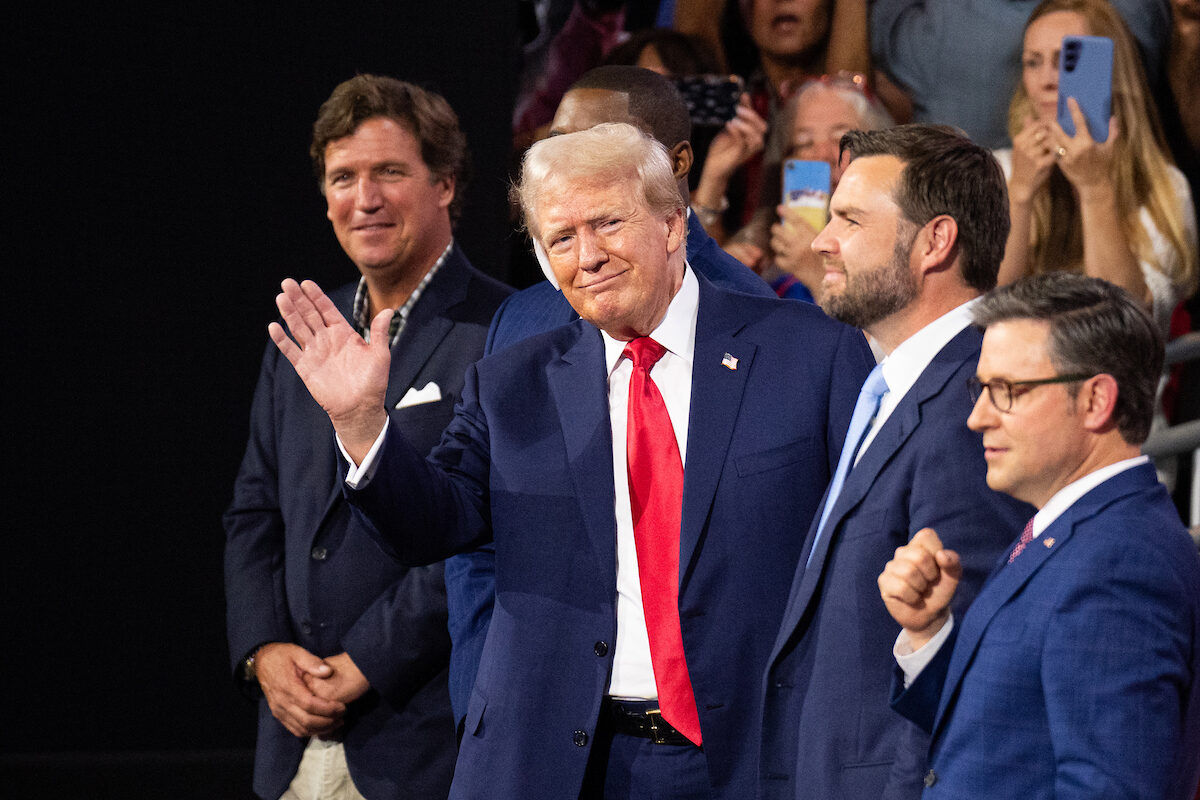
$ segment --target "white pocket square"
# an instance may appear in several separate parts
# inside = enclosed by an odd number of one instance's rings
[[[425,387],[419,390],[411,387],[394,407],[400,409],[412,406],[439,401],[442,397],[439,386],[434,382],[428,382]]]

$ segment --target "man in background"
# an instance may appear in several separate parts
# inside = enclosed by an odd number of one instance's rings
[[[261,697],[253,788],[264,798],[443,798],[448,790],[456,752],[447,681],[449,654],[442,564],[405,569],[383,556],[341,495],[332,424],[272,344],[264,358],[252,410],[250,439],[225,519],[228,635],[235,679]],[[474,269],[454,242],[452,227],[458,213],[467,162],[466,141],[453,111],[441,96],[392,78],[360,75],[339,85],[322,107],[314,127],[311,156],[335,235],[361,276],[331,295],[337,309],[361,336],[369,336],[369,322],[383,309],[396,309],[381,332],[393,357],[387,377],[386,408],[423,453],[435,445],[461,391],[465,368],[480,356],[490,317],[509,290]]]

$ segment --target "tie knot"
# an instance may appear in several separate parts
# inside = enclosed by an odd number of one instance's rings
[[[876,365],[867,378],[861,390],[861,394],[879,398],[888,391],[888,386],[884,377],[882,369],[882,365]]]
[[[634,367],[644,369],[648,372],[666,352],[665,347],[649,337],[638,337],[628,342],[623,354],[632,361]]]

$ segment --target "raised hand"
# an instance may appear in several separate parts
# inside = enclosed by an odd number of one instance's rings
[[[812,243],[819,233],[804,217],[798,209],[779,204],[777,210],[781,221],[771,226],[771,246],[776,266],[794,276],[809,289],[815,299],[820,299],[820,291],[824,276],[824,258],[812,250]]]
[[[384,309],[371,322],[371,343],[365,342],[315,283],[307,280],[300,284],[286,278],[275,301],[288,330],[277,323],[270,323],[268,334],[295,369],[314,398],[328,414],[343,445],[356,463],[360,463],[386,424],[387,417],[384,405],[390,361],[387,332],[392,310]]]
[[[1016,202],[1029,203],[1033,197],[1045,184],[1057,159],[1057,144],[1053,137],[1053,131],[1048,123],[1038,121],[1031,116],[1027,116],[1021,130],[1013,139],[1012,164],[1012,175],[1009,182],[1009,193]]]
[[[1075,98],[1069,97],[1066,102],[1075,127],[1075,137],[1068,136],[1057,122],[1052,123],[1052,132],[1057,148],[1058,163],[1061,170],[1082,196],[1091,190],[1098,190],[1109,194],[1113,191],[1113,164],[1115,152],[1115,140],[1119,132],[1115,116],[1110,118],[1108,136],[1105,142],[1096,142],[1090,134],[1084,114]]]
[[[919,649],[942,628],[949,616],[949,605],[962,574],[962,567],[957,553],[944,549],[934,529],[924,528],[915,535],[908,544],[896,550],[893,560],[889,561],[877,581],[883,601],[892,617],[908,632],[913,649]]]
[[[747,96],[743,96],[734,116],[714,138],[709,147],[699,182],[691,198],[695,204],[710,208],[720,207],[730,180],[739,167],[764,148],[768,124],[752,107]]]

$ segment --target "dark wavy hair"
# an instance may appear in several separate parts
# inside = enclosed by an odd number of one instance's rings
[[[456,221],[460,213],[465,186],[469,178],[469,156],[465,135],[460,128],[457,116],[446,100],[440,95],[392,77],[360,74],[338,85],[320,108],[314,125],[310,153],[316,178],[324,192],[325,152],[330,142],[352,135],[364,121],[374,118],[389,118],[403,126],[418,142],[423,161],[436,179],[451,178],[455,181],[454,198],[449,208],[451,219]]]

